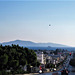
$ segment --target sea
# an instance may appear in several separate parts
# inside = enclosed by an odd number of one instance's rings
[[[54,50],[59,49],[64,50],[62,49],[70,51],[75,51],[75,47],[27,47],[27,48],[35,50]]]

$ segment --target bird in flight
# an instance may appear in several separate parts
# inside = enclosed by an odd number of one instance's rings
[[[51,24],[48,25],[51,26]]]

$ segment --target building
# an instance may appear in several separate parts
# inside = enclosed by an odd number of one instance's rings
[[[46,56],[47,55],[43,54],[43,52],[42,52],[38,54],[36,52],[37,58],[37,60],[42,64],[46,64]]]

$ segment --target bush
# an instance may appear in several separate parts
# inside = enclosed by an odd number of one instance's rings
[[[75,66],[75,58],[73,59],[71,59],[69,64],[72,66]]]
[[[8,75],[8,73],[4,70],[2,71],[0,71],[0,75]]]
[[[15,74],[23,74],[30,73],[28,71],[24,71],[23,69],[18,69],[20,70],[17,70]]]

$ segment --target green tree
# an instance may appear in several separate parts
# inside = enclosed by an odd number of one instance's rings
[[[75,66],[75,58],[73,59],[71,59],[69,63],[71,66]]]
[[[30,66],[36,66],[37,64],[37,58],[36,53],[32,50],[30,50],[27,48],[20,47],[19,45],[14,45],[12,44],[11,46],[7,45],[9,46],[4,46],[0,45],[0,62],[1,60],[0,65],[0,70],[5,70],[3,71],[10,70],[11,70],[13,74],[14,75],[20,68],[24,68],[25,65],[30,65],[28,66],[32,65]]]

